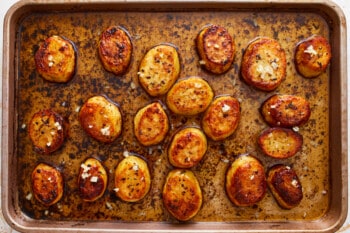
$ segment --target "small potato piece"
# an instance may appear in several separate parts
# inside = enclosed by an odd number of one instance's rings
[[[202,192],[199,184],[197,179],[192,171],[184,169],[176,169],[169,172],[164,185],[162,195],[164,204],[167,210],[177,219],[181,221],[186,221],[192,218],[197,214],[201,207],[202,203]]]
[[[266,100],[262,105],[260,111],[265,120],[270,126],[285,127],[289,127],[300,126],[306,123],[310,116],[311,112],[309,104],[307,100],[302,97],[293,95],[281,95],[275,94]]]
[[[291,209],[297,206],[301,201],[303,197],[302,187],[298,177],[296,173],[293,169],[288,166],[278,164],[269,169],[267,181],[269,187],[274,197],[280,206],[285,209]]]
[[[28,130],[29,132],[29,136],[34,146],[34,151],[40,154],[49,154],[59,149],[62,145],[64,141],[65,137],[65,126],[63,117],[58,114],[50,109],[46,109],[38,112],[34,114],[29,124]]]
[[[102,96],[95,96],[88,99],[81,108],[79,113],[79,117],[80,123],[85,132],[95,139],[101,142],[108,143],[112,142],[121,134],[122,124],[122,116],[118,107],[118,106],[106,98]]]
[[[273,39],[265,37],[262,37],[257,39],[250,43],[244,53],[242,60],[241,68],[241,72],[242,76],[246,83],[264,91],[271,91],[277,88],[282,82],[286,75],[286,57],[285,52],[277,41]]]
[[[203,132],[197,128],[189,127],[183,129],[176,133],[172,140],[168,150],[168,154],[169,162],[174,166],[180,168],[190,168],[198,164],[203,157],[206,152],[207,148],[207,141],[205,136]]]
[[[180,63],[178,54],[176,48],[170,45],[166,44],[162,44],[154,47],[148,51],[142,60],[139,68],[138,75],[140,83],[147,93],[152,96],[159,96],[164,94],[168,92],[168,91],[177,79],[180,73]]]
[[[69,81],[73,76],[75,72],[76,62],[76,53],[72,42],[59,36],[55,35],[48,38],[41,44],[39,48],[35,54],[35,62],[36,68],[38,72],[45,80],[58,83],[65,83]]]
[[[125,29],[117,26],[111,26],[103,32],[99,41],[98,50],[100,59],[103,65],[106,70],[115,74],[115,75],[119,75],[124,74],[127,70],[129,66],[132,57],[133,47],[129,36]]]
[[[108,180],[108,176],[105,169],[101,163],[97,159],[93,158],[87,158],[85,162],[81,164],[78,179],[78,184],[80,195],[84,201],[92,202],[100,198],[104,193],[106,189]]]
[[[206,81],[199,77],[189,77],[189,78],[181,80],[174,84],[174,85],[170,90],[167,95],[166,99],[167,105],[170,109],[173,112],[180,115],[195,115],[205,111],[211,102],[213,98],[214,94],[212,89]]]
[[[144,107],[138,111],[134,118],[134,133],[137,139],[142,145],[147,146],[155,145],[163,141],[169,129],[169,122],[168,117],[162,106],[159,102],[154,102]]]
[[[149,169],[147,163],[142,159],[136,156],[130,155],[122,160],[118,165],[115,171],[115,186],[114,190],[117,196],[121,199],[127,202],[136,202],[144,198],[149,191],[151,183],[151,179]]]
[[[265,195],[266,191],[267,184],[263,165],[255,158],[250,155],[241,155],[234,161],[228,169],[226,176],[226,192],[229,198],[235,205],[240,206],[250,206],[262,200]]]
[[[35,198],[41,203],[46,206],[50,206],[58,202],[62,198],[63,194],[63,179],[61,173],[55,168],[49,165],[43,163],[39,163],[35,168],[32,173],[31,177],[32,181],[32,188]]]
[[[282,159],[288,158],[293,156],[301,149],[303,142],[303,137],[298,133],[290,129],[284,128],[268,128],[261,133],[258,138],[258,144],[265,154],[273,158]]]
[[[201,30],[196,39],[196,44],[199,55],[201,59],[200,64],[204,66],[206,70],[216,74],[221,74],[227,71],[231,66],[234,60],[235,48],[234,42],[232,37],[224,27],[216,25],[208,25]]]
[[[229,96],[223,96],[215,99],[208,108],[205,113],[202,119],[202,126],[204,131],[208,137],[215,141],[222,140],[233,134],[237,127],[239,122],[240,116],[240,105],[237,99],[233,97]]]
[[[294,61],[297,69],[300,74],[306,78],[313,78],[318,76],[324,72],[330,62],[332,56],[331,53],[331,48],[329,43],[326,38],[318,35],[314,35],[302,41],[298,44],[296,48]]]

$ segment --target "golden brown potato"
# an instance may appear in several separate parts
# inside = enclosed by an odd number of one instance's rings
[[[240,105],[237,99],[233,97],[229,96],[223,96],[215,99],[210,105],[206,111],[202,119],[202,126],[204,131],[208,137],[215,141],[222,140],[233,134],[237,127],[239,122],[240,116]]]
[[[49,154],[55,151],[61,147],[64,141],[65,137],[65,125],[63,117],[58,114],[50,109],[46,109],[38,112],[34,114],[29,124],[28,130],[30,138],[32,142],[34,147],[34,151],[41,154]]]
[[[35,168],[32,173],[31,177],[32,181],[32,188],[35,198],[41,203],[46,206],[50,206],[58,202],[62,198],[63,194],[63,187],[64,189],[63,179],[61,173],[55,168],[49,165],[43,163],[39,163]]]
[[[202,192],[199,184],[195,176],[192,171],[184,169],[176,169],[169,172],[164,185],[162,194],[164,205],[169,212],[177,219],[181,221],[186,221],[192,218],[197,214],[201,207],[202,203]]]
[[[170,90],[167,95],[166,100],[167,105],[171,111],[177,114],[184,115],[194,115],[205,111],[211,102],[213,98],[214,94],[212,89],[206,81],[199,77],[193,77],[183,79],[174,84],[174,85]]]
[[[74,46],[72,42],[59,36],[54,35],[48,38],[41,44],[39,48],[35,54],[35,60],[36,68],[38,72],[44,79],[52,82],[63,83],[68,82],[72,78],[75,73],[76,61],[76,54]]]
[[[323,37],[318,35],[314,35],[302,41],[298,44],[296,48],[294,61],[297,69],[300,74],[306,78],[311,78],[316,77],[323,73],[326,69],[332,57],[331,52],[331,47],[327,39]]]
[[[154,102],[144,107],[138,111],[134,118],[134,133],[137,139],[142,145],[147,146],[155,145],[163,141],[169,129],[169,122],[168,117],[162,106],[159,102]]]
[[[142,159],[136,156],[130,155],[122,160],[118,165],[115,171],[115,186],[114,190],[117,196],[121,199],[127,202],[136,202],[144,198],[149,191],[151,183],[151,178],[148,166],[146,162]]]
[[[111,101],[106,98],[102,96],[95,96],[88,99],[81,108],[79,114],[79,120],[81,125],[85,132],[95,139],[101,142],[108,143],[112,142],[121,134],[122,124],[122,116],[120,112],[119,107]]]
[[[108,176],[105,169],[101,163],[97,159],[93,158],[87,158],[85,162],[81,164],[78,179],[78,184],[80,195],[84,201],[91,202],[95,201],[103,195],[106,189],[108,180]]]
[[[172,140],[168,149],[168,154],[169,162],[174,166],[180,168],[190,168],[198,164],[203,157],[206,152],[207,148],[207,142],[206,138],[204,134],[200,129],[192,127],[188,127],[181,130],[175,134]]]
[[[242,76],[246,83],[264,91],[271,91],[277,88],[282,82],[286,75],[286,57],[285,52],[278,42],[272,38],[262,37],[257,39],[250,43],[244,53],[242,60],[241,68],[241,72]]]
[[[126,30],[120,27],[116,26],[111,26],[103,32],[99,41],[98,50],[100,59],[103,65],[106,70],[115,74],[115,75],[119,75],[124,74],[127,70],[131,61],[132,54],[133,48],[130,38]]]
[[[267,181],[269,187],[274,197],[278,203],[282,208],[289,209],[296,207],[301,201],[303,197],[302,187],[298,177],[295,171],[291,167],[279,164],[269,169]]]
[[[303,137],[298,133],[290,129],[285,128],[281,128],[275,127],[277,128],[269,128],[265,130],[259,135],[258,140],[258,144],[264,153],[269,156],[275,158],[281,159],[288,158],[293,156],[301,149],[303,142]]]
[[[180,73],[180,62],[177,50],[174,46],[166,44],[162,44],[154,47],[148,51],[144,57],[141,61],[138,73],[140,83],[147,93],[152,96],[159,96],[164,94],[168,92],[168,91],[177,79]]]
[[[254,157],[250,155],[242,155],[235,159],[235,160],[228,169],[226,176],[226,192],[229,198],[235,205],[240,206],[250,206],[262,200],[265,195],[267,186],[265,174],[263,165]]]
[[[232,64],[234,59],[235,49],[235,45],[232,37],[224,27],[216,25],[208,25],[201,30],[196,39],[196,44],[197,48],[200,58],[200,64],[202,65],[209,71],[216,74],[221,74],[225,72],[230,68]]]
[[[311,112],[309,104],[307,100],[302,97],[293,95],[283,95],[275,94],[267,99],[262,105],[260,111],[265,120],[270,126],[285,127],[289,127],[300,126],[306,123],[310,116]]]

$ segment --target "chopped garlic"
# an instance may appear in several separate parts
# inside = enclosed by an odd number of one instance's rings
[[[250,178],[250,180],[253,180],[255,176],[253,175],[251,175]]]
[[[88,125],[88,128],[93,128],[93,125]]]
[[[27,201],[28,200],[31,200],[32,198],[32,193],[28,193],[26,196]]]
[[[229,163],[229,160],[227,159],[222,159],[221,161],[225,163]]]
[[[139,169],[139,167],[136,163],[135,165],[134,163],[133,168],[134,171],[138,171]]]
[[[294,187],[297,187],[298,185],[298,181],[294,179],[293,179],[291,183]]]
[[[113,190],[116,192],[120,191],[119,190],[119,188],[114,188]]]
[[[257,72],[258,72],[261,74],[261,78],[264,80],[268,79],[268,76],[273,75],[273,70],[271,66],[266,64],[266,65],[259,64],[257,68]]]
[[[50,141],[46,143],[46,146],[49,147],[51,146],[51,141]]]
[[[107,136],[110,135],[110,126],[106,126],[100,130],[102,134],[103,135]]]
[[[75,109],[75,112],[79,112],[81,107],[79,106],[78,105]]]
[[[131,89],[135,89],[136,87],[135,83],[133,82],[132,81],[130,85]]]
[[[225,104],[222,106],[222,111],[225,113],[231,109],[229,105]]]
[[[52,55],[48,55],[48,59],[49,61],[53,61],[53,56]]]
[[[322,192],[323,195],[326,195],[327,193],[326,189],[325,191],[324,189]]]
[[[144,78],[144,73],[140,72],[137,72],[137,75],[142,78],[143,76]]]
[[[112,208],[113,210],[113,207],[110,202],[106,202],[106,205],[107,209],[111,210]]]
[[[275,70],[280,66],[274,61],[271,63],[272,68]]]
[[[54,124],[57,128],[57,130],[61,130],[62,128],[62,127],[59,122],[55,122],[55,124]]]
[[[22,124],[21,128],[24,129],[26,128],[26,124]]]
[[[123,154],[124,157],[128,157],[129,156],[129,152],[128,151],[124,151]]]
[[[207,63],[203,60],[200,60],[199,63],[201,65],[205,65]]]
[[[313,55],[317,55],[317,51],[313,48],[313,45],[310,45],[310,47],[309,45],[305,51],[304,49],[304,53],[309,53],[312,58]]]
[[[49,68],[50,67],[52,67],[54,63],[51,61],[48,63]]]
[[[221,47],[217,44],[214,44],[214,48],[218,49],[219,48]]]
[[[90,178],[90,182],[96,183],[98,181],[98,177],[97,176],[93,176]]]
[[[292,131],[298,132],[299,131],[299,127],[296,126],[292,128],[294,130]]]
[[[55,131],[51,131],[50,133],[53,137],[56,133]]]
[[[201,88],[202,86],[202,84],[200,83],[195,83],[194,86],[196,88]]]

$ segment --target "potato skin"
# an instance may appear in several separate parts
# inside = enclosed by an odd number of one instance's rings
[[[129,36],[127,32],[124,28],[117,26],[110,26],[102,33],[99,41],[98,48],[99,56],[103,66],[106,70],[115,74],[116,75],[120,75],[125,73],[130,65],[133,49],[132,43]]]
[[[231,165],[228,169],[226,176],[226,185],[225,183],[226,192],[229,198],[235,205],[240,206],[250,206],[262,200],[266,193],[267,186],[265,174],[263,165],[254,157],[250,155],[240,155]]]
[[[34,151],[40,154],[50,154],[57,150],[61,147],[64,142],[66,134],[65,130],[66,126],[63,117],[57,113],[50,109],[45,109],[35,113],[32,117],[29,124],[28,130],[29,136],[32,142],[34,147]]]
[[[206,152],[207,148],[207,140],[205,135],[200,129],[192,127],[187,127],[177,132],[174,136],[172,140],[168,149],[168,154],[169,162],[174,166],[180,168],[190,168],[198,164],[203,157]]]
[[[208,25],[203,28],[197,36],[196,40],[196,44],[197,50],[201,59],[200,64],[204,66],[206,70],[216,74],[221,74],[227,71],[231,66],[233,62],[235,53],[235,47],[234,40],[225,28],[221,26],[217,25]]]
[[[47,164],[43,163],[39,163],[34,169],[31,174],[32,184],[32,188],[34,196],[39,202],[46,206],[50,206],[58,202],[62,198],[63,194],[64,187],[63,178],[60,172],[55,168]]]
[[[293,95],[283,95],[275,94],[264,101],[260,109],[260,111],[264,119],[270,126],[281,127],[289,127],[300,126],[306,123],[310,116],[311,112],[309,104],[307,100],[302,97]]]
[[[164,205],[169,212],[177,219],[181,221],[188,221],[196,215],[200,209],[202,204],[202,192],[197,179],[192,171],[184,169],[176,169],[169,172],[164,185],[162,194]]]
[[[215,99],[210,105],[204,114],[202,121],[202,126],[204,131],[208,137],[215,141],[222,140],[228,137],[233,134],[237,127],[240,119],[240,105],[237,99],[233,97],[229,96],[222,96]]]
[[[332,56],[331,51],[331,47],[327,39],[318,35],[314,35],[298,43],[295,53],[294,60],[295,65],[297,70],[303,77],[308,78],[313,78],[318,76],[324,72],[327,68],[327,67],[330,62]]]
[[[286,57],[285,52],[278,42],[276,40],[266,37],[261,37],[251,42],[248,46],[243,55],[241,66],[241,72],[242,76],[246,83],[253,86],[258,89],[265,91],[271,91],[277,88],[282,82],[286,75]]]
[[[180,61],[179,56],[177,50],[174,46],[167,44],[162,44],[154,47],[149,50],[142,59],[140,64],[138,73],[139,81],[141,85],[149,95],[154,96],[159,96],[164,94],[168,92],[168,91],[177,79],[180,73]]]
[[[106,143],[110,143],[114,141],[121,134],[122,124],[122,116],[118,106],[103,96],[93,96],[86,101],[81,108],[79,112],[79,120],[82,127],[86,133],[98,141]]]
[[[105,169],[101,163],[97,159],[93,158],[88,158],[81,164],[78,179],[78,184],[80,195],[84,201],[92,202],[100,198],[104,193],[106,189],[108,181],[108,176]]]
[[[211,102],[213,98],[214,94],[212,89],[208,83],[203,79],[199,77],[194,76],[184,79],[180,80],[176,83],[173,86],[169,91],[166,97],[166,102],[169,109],[173,112],[180,115],[195,115],[205,111]]]
[[[114,190],[117,196],[124,201],[129,202],[136,202],[142,199],[146,196],[150,189],[151,183],[151,178],[148,166],[146,162],[142,159],[138,157],[133,155],[129,155],[122,160],[118,165],[115,170],[115,186]]]
[[[34,57],[35,61],[36,69],[41,76],[46,80],[52,82],[61,83],[65,83],[69,81],[73,77],[75,73],[76,61],[76,54],[73,42],[56,35],[52,35],[54,36],[49,37],[41,44],[39,48],[36,52]]]
[[[280,206],[285,209],[291,209],[299,205],[303,197],[302,187],[298,177],[295,171],[291,167],[284,165],[278,164],[270,168],[268,174],[267,180],[268,186],[274,197]]]

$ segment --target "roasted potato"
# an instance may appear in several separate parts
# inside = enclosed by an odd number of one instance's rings
[[[210,105],[204,114],[202,121],[202,127],[206,135],[210,138],[215,141],[222,140],[233,134],[237,127],[239,122],[240,116],[240,105],[237,99],[233,97],[229,96],[222,96],[215,99]]]
[[[291,209],[297,206],[301,201],[303,197],[302,187],[298,177],[295,171],[291,167],[284,165],[278,164],[269,169],[267,180],[268,187],[276,200],[281,207],[285,209]]]
[[[184,169],[176,169],[169,172],[164,185],[162,194],[163,200],[164,205],[169,212],[177,219],[181,221],[186,221],[191,219],[197,214],[201,207],[203,198],[201,189],[197,179],[192,171]]]
[[[29,136],[32,142],[34,147],[34,151],[40,154],[49,154],[55,151],[61,147],[65,139],[65,125],[63,117],[50,109],[46,109],[38,112],[33,115],[30,121],[28,129]]]
[[[190,168],[198,164],[203,157],[206,152],[207,148],[207,140],[205,135],[200,129],[192,127],[186,127],[175,134],[172,140],[168,149],[168,154],[169,162],[174,166],[180,168]]]
[[[134,133],[137,139],[142,145],[147,146],[155,145],[163,141],[169,130],[169,122],[168,117],[162,106],[159,102],[154,102],[144,107],[138,111],[134,118]]]
[[[58,83],[64,83],[69,81],[73,77],[75,73],[76,61],[76,53],[75,48],[73,42],[56,35],[47,38],[41,45],[34,55],[36,68],[38,72],[45,80]]]
[[[35,198],[41,203],[46,206],[50,206],[58,202],[62,198],[63,194],[64,187],[63,178],[60,171],[53,167],[47,164],[43,163],[39,163],[34,169],[31,174],[32,184],[32,190]]]
[[[84,201],[92,202],[100,198],[104,193],[106,189],[108,181],[108,176],[105,169],[101,163],[97,159],[93,158],[88,158],[81,164],[78,179],[78,184],[80,195]]]
[[[201,30],[196,39],[196,45],[200,58],[200,65],[204,66],[206,70],[216,74],[221,74],[227,71],[231,66],[233,62],[235,53],[235,47],[234,40],[225,28],[221,26],[215,25],[208,25]]]
[[[179,56],[177,50],[174,46],[167,44],[161,44],[150,49],[142,59],[140,64],[138,73],[139,81],[141,85],[149,95],[154,96],[159,96],[164,94],[168,92],[168,91],[177,79],[180,73],[180,63]]]
[[[271,91],[277,88],[282,82],[286,75],[286,57],[285,52],[278,42],[276,40],[266,37],[261,37],[251,42],[246,49],[243,56],[241,66],[241,72],[242,76],[246,83],[253,86],[258,89],[265,91]]]
[[[264,101],[260,109],[260,111],[264,119],[270,126],[285,127],[289,127],[300,126],[306,123],[310,116],[311,112],[309,104],[307,100],[302,97],[293,95],[289,95],[275,94]]]
[[[300,74],[306,78],[313,78],[318,76],[324,72],[330,62],[332,56],[331,51],[331,47],[327,39],[323,37],[318,35],[314,35],[298,43],[295,53],[294,62],[297,70]]]
[[[125,73],[130,65],[133,49],[132,43],[128,33],[124,28],[116,26],[110,26],[102,33],[99,41],[98,48],[99,56],[101,61],[103,65],[106,70],[115,74],[116,75],[120,75]]]
[[[237,158],[236,158],[229,168],[226,174],[226,185],[225,183],[226,192],[229,198],[235,205],[240,206],[250,206],[262,200],[266,193],[267,186],[266,181],[265,173],[263,165],[254,157],[250,155],[241,155]]]
[[[108,99],[102,96],[95,96],[90,98],[84,103],[79,112],[79,120],[82,127],[86,133],[95,139],[101,142],[108,143],[112,142],[121,134],[122,126],[122,116],[118,106],[114,103]]]
[[[269,128],[265,130],[259,135],[258,140],[258,145],[266,155],[275,158],[281,159],[288,158],[293,156],[301,149],[303,142],[303,137],[298,133],[290,129],[284,128],[274,127],[276,128]]]
[[[166,97],[166,101],[167,105],[171,111],[177,114],[184,115],[195,115],[205,111],[211,102],[213,98],[214,94],[212,89],[208,83],[203,79],[199,77],[188,77],[190,78],[180,80],[172,86]]]
[[[146,196],[150,189],[151,182],[151,178],[148,166],[146,162],[142,159],[138,157],[133,155],[129,155],[122,160],[118,165],[115,170],[115,186],[114,190],[117,196],[124,201],[129,202],[136,202],[140,200]]]

